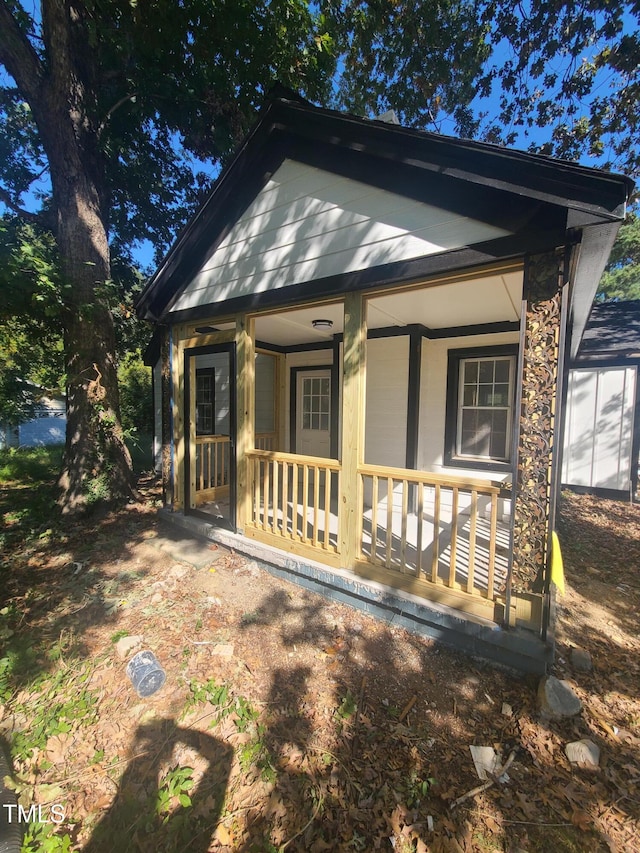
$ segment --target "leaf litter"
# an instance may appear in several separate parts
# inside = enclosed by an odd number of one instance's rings
[[[10,674],[0,708],[0,732],[13,748],[14,783],[23,804],[58,801],[65,805],[64,823],[51,829],[58,838],[68,835],[71,850],[297,851],[390,850],[401,851],[635,851],[640,833],[640,741],[639,627],[640,512],[637,506],[564,494],[560,530],[568,578],[567,595],[560,600],[555,675],[569,681],[584,705],[582,714],[568,720],[542,722],[536,710],[537,679],[501,671],[277,579],[236,553],[212,549],[212,567],[196,570],[153,546],[163,533],[156,516],[157,486],[147,483],[147,501],[34,542],[18,542],[2,565],[9,595],[1,660],[25,658]],[[143,701],[134,692],[111,638],[141,634],[168,674],[163,690]],[[590,739],[601,751],[600,767],[572,766],[564,753],[567,743]],[[470,746],[492,750],[495,773],[508,764],[508,781],[491,776],[479,787]],[[577,671],[570,663],[574,646],[591,652],[593,671]]]

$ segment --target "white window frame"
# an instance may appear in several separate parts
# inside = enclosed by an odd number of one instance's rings
[[[510,460],[512,449],[512,429],[515,382],[516,357],[512,355],[498,355],[488,354],[468,357],[461,357],[458,362],[458,386],[456,420],[455,458],[486,463],[496,462],[505,463]],[[505,456],[471,454],[462,451],[462,442],[463,413],[467,411],[502,411],[506,413]],[[466,365],[472,363],[480,363],[493,362],[493,377],[491,385],[495,394],[495,385],[504,383],[497,383],[495,379],[495,363],[500,362],[508,362],[509,366],[507,400],[507,405],[495,405],[465,404],[464,399],[465,381]],[[477,386],[479,391],[481,385],[479,377],[480,371],[480,366],[478,372]]]

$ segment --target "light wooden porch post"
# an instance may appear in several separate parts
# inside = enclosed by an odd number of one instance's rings
[[[562,292],[562,253],[552,252],[529,256],[525,260],[519,383],[521,399],[517,422],[517,456],[513,492],[513,560],[510,590],[516,594],[540,594],[546,591],[549,543],[553,462],[562,436],[556,435],[556,414],[557,396],[561,393],[560,374],[560,345],[564,322]]]
[[[342,417],[341,460],[342,465],[341,482],[339,493],[339,538],[342,566],[352,568],[359,553],[358,537],[362,521],[359,517],[362,511],[358,475],[358,467],[364,460],[365,415],[366,359],[367,323],[366,316],[366,305],[360,293],[348,293],[345,298],[344,307]]]
[[[173,420],[171,406],[172,393],[171,382],[171,327],[164,327],[162,331],[161,352],[161,386],[160,390],[161,398],[161,463],[163,498],[163,503],[165,507],[173,508],[174,497],[172,451],[173,438],[172,433],[172,424]]]
[[[236,455],[236,528],[242,533],[250,516],[252,486],[250,465],[246,453],[254,448],[255,398],[255,353],[254,320],[243,314],[237,317],[236,324],[237,392]]]
[[[173,476],[174,498],[174,509],[184,509],[184,477],[185,447],[184,424],[184,410],[185,388],[184,363],[183,327],[179,325],[172,327],[171,358],[171,368],[173,388],[173,413],[174,465]]]

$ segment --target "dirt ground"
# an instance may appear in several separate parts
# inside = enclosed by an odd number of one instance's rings
[[[461,655],[277,579],[243,557],[211,547],[211,564],[197,569],[160,548],[165,532],[156,519],[157,490],[145,483],[146,502],[66,529],[56,524],[27,538],[10,539],[1,570],[7,597],[0,659],[0,731],[12,751],[17,791],[24,808],[40,802],[45,822],[29,828],[23,851],[273,851],[637,851],[640,847],[640,575],[640,507],[586,497],[563,495],[560,532],[568,584],[558,603],[557,656],[553,674],[569,681],[584,706],[578,717],[543,723],[536,708],[537,678],[522,678]],[[116,642],[134,634],[155,653],[167,675],[165,687],[147,699],[138,698],[128,678]],[[455,803],[480,785],[469,745],[493,746],[501,763],[511,760],[507,779]],[[599,768],[570,765],[565,753],[566,743],[589,737],[600,749]],[[572,647],[590,652],[593,671],[575,668]]]

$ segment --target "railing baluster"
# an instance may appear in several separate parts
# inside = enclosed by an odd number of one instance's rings
[[[385,564],[387,568],[391,568],[393,528],[393,479],[389,477],[387,479],[387,526],[386,549],[386,557]]]
[[[288,502],[289,466],[287,462],[283,460],[282,465],[282,505],[283,509],[282,514],[282,535],[286,537],[289,535],[289,528],[288,519],[289,511]]]
[[[437,583],[438,579],[439,549],[441,496],[440,493],[440,485],[436,483],[434,494],[433,533],[433,551],[432,558],[431,579],[432,583]]]
[[[423,534],[424,495],[424,482],[419,482],[417,486],[418,490],[417,510],[416,514],[417,526],[416,559],[416,577],[422,577],[422,556]]]
[[[319,469],[317,465],[313,465],[314,479],[314,488],[313,511],[314,516],[313,523],[313,546],[318,547],[319,543],[318,536],[319,514]]]
[[[478,494],[476,489],[471,490],[471,505],[470,518],[469,541],[468,571],[466,588],[468,593],[472,593],[475,585],[475,563],[476,541],[477,518],[478,504]]]
[[[408,494],[408,482],[405,478],[402,482],[402,508],[401,531],[400,556],[400,569],[403,573],[406,572],[406,557],[407,535]]]
[[[292,469],[292,538],[296,540],[300,539],[298,532],[298,465],[294,462],[291,467]]]
[[[271,488],[270,480],[271,462],[270,460],[265,460],[263,485],[264,497],[263,529],[267,531],[268,527],[269,509],[272,505],[272,500],[270,496]]]
[[[490,528],[489,549],[488,582],[487,595],[489,599],[493,599],[494,593],[495,569],[497,530],[498,499],[497,494],[493,493],[491,496],[491,515]]]
[[[378,489],[378,478],[375,474],[372,478],[372,510],[371,533],[371,558],[374,563],[377,562],[377,539],[378,511],[378,502],[379,498]]]
[[[331,507],[331,473],[329,469],[325,467],[324,471],[325,475],[324,515],[324,534],[323,541],[325,550],[330,550],[330,523],[331,519],[330,515]]]
[[[450,554],[450,561],[448,585],[452,589],[455,585],[456,562],[457,554],[457,537],[458,515],[459,492],[457,487],[453,487],[452,492],[452,512],[451,525]]]
[[[273,460],[272,465],[272,491],[273,495],[272,500],[273,512],[272,527],[272,531],[274,534],[278,534],[279,493],[280,471],[280,464],[278,460]]]
[[[305,544],[308,542],[307,529],[308,502],[309,478],[309,466],[304,463],[303,470],[303,495],[302,518],[302,540]]]

